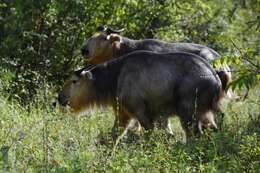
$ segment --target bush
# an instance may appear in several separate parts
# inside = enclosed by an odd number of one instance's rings
[[[235,57],[237,50],[231,42],[232,38],[240,48],[246,49],[246,55],[257,67],[255,70],[251,69],[252,66],[240,59],[242,71],[238,66],[234,66],[234,71],[239,71],[238,76],[234,81],[235,85],[238,86],[245,84],[246,87],[250,87],[259,81],[259,61],[257,37],[259,24],[258,20],[256,0],[244,1],[235,1],[231,0],[220,3],[217,1],[192,0],[178,1],[168,0],[139,1],[101,0],[97,1],[85,0],[57,1],[44,0],[40,1],[32,0],[23,0],[11,1],[5,0],[0,3],[0,21],[4,24],[0,26],[0,52],[1,56],[0,63],[1,68],[10,70],[13,74],[11,81],[12,85],[7,90],[11,93],[10,97],[17,96],[22,99],[23,103],[28,103],[45,81],[58,88],[71,71],[83,65],[83,59],[80,55],[80,48],[84,40],[92,35],[100,25],[108,25],[116,28],[125,27],[124,35],[135,39],[150,38],[157,38],[172,42],[192,42],[205,44],[217,50],[223,55],[230,57]],[[249,68],[250,72],[246,72]]]

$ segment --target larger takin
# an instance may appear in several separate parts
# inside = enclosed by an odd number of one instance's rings
[[[203,128],[210,124],[215,127],[214,114],[219,108],[218,106],[223,94],[226,84],[225,79],[220,79],[218,75],[204,59],[193,54],[185,53],[174,53],[162,54],[146,51],[137,51],[117,59],[98,65],[90,70],[81,70],[75,73],[65,85],[63,89],[59,94],[59,103],[64,106],[68,105],[73,112],[79,112],[93,105],[102,106],[112,106],[116,113],[116,108],[119,104],[118,116],[116,120],[121,118],[120,125],[127,131],[131,119],[138,120],[145,129],[152,129],[156,120],[162,116],[166,119],[171,116],[176,115],[179,117],[183,128],[187,136],[193,133],[203,133]],[[115,122],[114,127],[118,124]]]

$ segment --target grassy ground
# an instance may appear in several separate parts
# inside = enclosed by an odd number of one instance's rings
[[[177,119],[172,119],[172,126],[176,136],[170,137],[162,131],[156,130],[149,136],[143,133],[136,135],[132,135],[127,139],[123,139],[113,156],[112,154],[113,145],[110,132],[113,124],[113,113],[109,110],[98,110],[89,112],[87,116],[74,116],[63,114],[49,106],[44,99],[40,99],[32,103],[30,111],[26,108],[19,106],[19,104],[8,102],[4,96],[0,97],[0,170],[11,172],[190,172],[259,172],[260,168],[260,93],[259,86],[250,91],[248,98],[244,102],[238,101],[225,102],[223,106],[225,113],[225,122],[221,131],[207,135],[198,139],[192,139],[188,144],[182,144],[183,133]]]

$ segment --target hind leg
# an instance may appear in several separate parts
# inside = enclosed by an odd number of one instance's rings
[[[211,127],[215,130],[217,130],[217,126],[214,119],[214,115],[213,112],[209,111],[201,113],[199,110],[199,113],[194,115],[188,115],[188,113],[185,117],[181,117],[181,123],[186,135],[186,140],[191,137],[194,136],[198,136],[204,134],[204,129]]]
[[[193,112],[188,108],[190,107],[184,108],[186,107],[182,108],[184,107],[179,107],[177,114],[178,118],[179,117],[181,125],[185,133],[185,137],[184,140],[185,142],[194,135],[193,132],[194,134],[193,126],[194,128],[193,114],[192,114]]]
[[[185,137],[187,142],[187,139],[193,136],[193,131],[194,133],[192,121],[185,118],[180,118],[180,121],[183,129],[185,133]]]
[[[166,130],[167,133],[171,135],[173,135],[173,131],[172,130],[170,121],[169,117],[159,117],[161,118],[154,120],[157,122],[158,126],[159,129],[163,129]]]
[[[218,129],[217,125],[215,121],[215,117],[213,112],[211,111],[209,111],[203,114],[201,114],[200,118],[199,116],[198,127],[200,134],[203,134],[204,129],[205,129],[209,127],[213,128],[213,130],[217,130]]]
[[[186,141],[193,136],[198,134],[199,132],[197,124],[198,121],[197,118],[198,117],[196,113],[189,107],[186,108],[180,107],[177,114],[180,119],[181,124],[183,129],[185,133],[185,140],[183,141]]]
[[[173,131],[172,131],[170,119],[168,117],[167,121],[167,125],[166,130],[169,134],[173,135]]]

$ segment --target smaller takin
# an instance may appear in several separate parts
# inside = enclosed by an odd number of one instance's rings
[[[178,116],[180,120],[187,137],[193,134],[203,133],[203,129],[209,125],[217,128],[215,121],[214,113],[219,109],[219,104],[226,86],[225,79],[220,79],[218,75],[204,59],[193,54],[185,53],[174,53],[162,54],[146,51],[137,51],[111,61],[96,66],[89,70],[83,70],[77,71],[65,85],[58,98],[59,102],[62,106],[69,106],[72,112],[80,112],[92,106],[113,106],[115,113],[118,103],[119,105],[118,114],[115,119],[113,130],[117,128],[117,121],[119,121],[119,126],[125,127],[124,134],[130,128],[132,120],[137,120],[146,130],[153,129],[156,121],[162,117],[166,119],[174,115]]]

